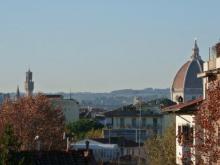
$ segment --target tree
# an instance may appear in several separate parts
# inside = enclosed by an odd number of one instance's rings
[[[172,127],[167,128],[163,136],[156,136],[152,137],[146,141],[144,145],[144,149],[146,153],[147,161],[149,164],[150,165],[156,165],[154,164],[161,165],[171,165],[175,164],[176,160],[176,142],[175,129],[175,125],[171,126]]]
[[[103,136],[103,134],[102,129],[96,129],[92,128],[92,130],[88,131],[85,136],[87,138],[102,138]]]
[[[54,150],[63,149],[63,143],[62,137],[64,130],[64,117],[61,110],[56,108],[52,106],[50,101],[44,95],[38,94],[39,95],[28,97],[23,97],[14,102],[9,100],[3,103],[2,109],[0,115],[0,125],[3,129],[9,123],[13,128],[15,135],[22,144],[20,148],[22,150],[35,150],[40,143],[41,150]]]
[[[19,150],[20,144],[17,138],[14,134],[12,126],[7,124],[7,126],[6,124],[4,130],[0,138],[0,165],[14,164],[15,162],[15,160],[13,158],[13,154],[17,152]]]
[[[196,131],[195,135],[196,141],[195,147],[197,160],[201,162],[205,162],[210,164],[215,162],[216,163],[220,158],[220,105],[220,87],[218,82],[213,82],[209,84],[209,88],[207,91],[207,96],[205,100],[204,100],[197,113],[196,114],[195,120],[196,124]]]
[[[68,124],[67,127],[67,132],[71,134],[74,134],[77,140],[79,140],[85,138],[87,133],[93,129],[93,130],[102,129],[103,127],[103,125],[94,120],[90,119],[80,119],[79,121],[73,122]]]

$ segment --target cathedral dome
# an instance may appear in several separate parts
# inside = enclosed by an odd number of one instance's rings
[[[182,101],[190,100],[202,95],[202,87],[203,89],[202,79],[197,78],[197,74],[201,72],[202,72],[203,64],[203,62],[200,56],[199,55],[199,49],[197,45],[197,44],[196,40],[195,42],[192,55],[190,60],[185,63],[178,71],[173,81],[172,88],[172,92],[171,96],[173,101],[178,101],[181,96]]]
[[[202,89],[202,79],[197,78],[197,74],[201,72],[202,72],[202,61],[200,60],[190,60],[192,61],[187,61],[179,70],[176,75],[173,82],[172,88],[177,89],[181,89],[179,90],[186,88],[196,88],[201,87]]]

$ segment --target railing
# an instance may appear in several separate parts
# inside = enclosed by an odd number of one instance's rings
[[[128,125],[122,126],[124,125],[120,126],[121,125],[117,126],[114,126],[110,128],[113,129],[142,129],[146,130],[153,129],[161,129],[162,126],[160,125],[155,126],[151,125],[144,125],[139,127],[139,125],[134,126],[130,125]],[[108,129],[108,127],[104,127],[104,129]]]

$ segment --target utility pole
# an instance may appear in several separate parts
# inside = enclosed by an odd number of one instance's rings
[[[139,145],[138,143],[139,147],[138,145],[139,150],[138,161],[138,165],[140,165],[140,153],[141,155],[140,148],[141,134],[141,122],[142,124],[141,119],[142,115],[141,117],[142,113],[141,115],[142,110],[141,112],[142,107],[141,106],[142,102],[140,100],[140,105],[139,109],[140,107],[139,112],[139,142],[138,140]]]

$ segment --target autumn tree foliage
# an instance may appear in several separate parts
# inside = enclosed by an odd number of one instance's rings
[[[62,137],[64,130],[64,117],[61,110],[52,105],[50,101],[43,95],[39,94],[35,96],[25,97],[20,98],[16,101],[9,100],[3,103],[0,113],[0,131],[9,123],[13,128],[13,130],[19,142],[21,142],[20,150],[33,150],[37,149],[37,145],[40,145],[41,150],[56,150],[63,149],[63,143]]]
[[[146,154],[147,161],[149,165],[174,165],[176,161],[176,143],[175,128],[175,124],[174,124],[166,129],[164,134],[160,136],[154,136],[147,140],[144,145],[144,149]]]
[[[219,82],[213,82],[209,84],[209,88],[207,91],[206,99],[203,102],[199,110],[196,114],[195,120],[196,124],[196,130],[195,134],[196,142],[195,147],[196,151],[196,155],[198,162],[208,164],[216,163],[220,158],[220,89]]]

